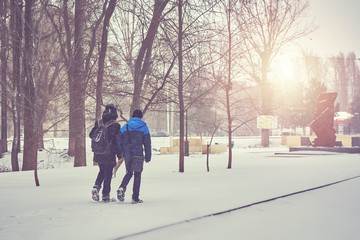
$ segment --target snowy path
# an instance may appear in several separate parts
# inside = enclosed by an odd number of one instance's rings
[[[124,204],[118,202],[105,204],[91,201],[90,191],[98,171],[97,167],[51,169],[39,171],[40,187],[34,187],[33,172],[4,173],[0,174],[0,233],[0,240],[25,239],[114,239],[166,225],[222,211],[348,178],[360,175],[360,154],[347,154],[329,153],[298,156],[284,155],[278,156],[273,153],[288,150],[284,148],[270,149],[247,149],[235,148],[232,170],[227,170],[227,154],[210,155],[210,172],[206,172],[206,156],[193,154],[185,159],[185,173],[178,173],[178,155],[154,155],[151,163],[145,165],[141,193],[144,204],[130,205],[131,185]],[[314,239],[356,239],[360,234],[358,226],[360,222],[360,183],[359,178],[314,191],[282,199],[221,215],[202,219],[147,233],[129,239],[217,239],[221,237],[227,239]],[[124,173],[123,165],[111,184],[113,197]]]
[[[334,240],[357,239],[360,233],[359,227],[360,219],[360,210],[358,202],[360,201],[360,195],[359,191],[353,191],[360,188],[360,179],[356,179],[350,182],[344,182],[338,185],[312,192],[307,192],[299,196],[294,196],[262,204],[220,215],[204,218],[167,227],[148,232],[126,237],[126,236],[117,239],[145,240],[158,239],[188,240],[195,239],[235,239],[258,240],[270,239],[283,240],[323,239]]]

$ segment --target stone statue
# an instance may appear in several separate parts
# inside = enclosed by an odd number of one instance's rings
[[[315,147],[319,146],[330,147],[334,147],[335,145],[336,137],[335,133],[337,133],[333,127],[334,117],[334,103],[337,96],[337,92],[326,92],[320,94],[317,100],[318,101],[316,106],[315,113],[315,118],[310,124],[311,129],[312,129],[318,137],[314,139],[313,146]]]

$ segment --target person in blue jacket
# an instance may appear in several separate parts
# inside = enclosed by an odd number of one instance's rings
[[[123,152],[123,156],[125,160],[126,173],[117,191],[117,197],[119,201],[123,202],[125,197],[126,187],[134,174],[132,201],[133,204],[138,203],[142,203],[143,201],[139,199],[140,186],[141,182],[141,175],[143,168],[144,160],[148,163],[151,159],[151,140],[149,130],[145,122],[141,119],[143,115],[142,111],[137,109],[133,113],[132,117],[121,129],[121,147]]]

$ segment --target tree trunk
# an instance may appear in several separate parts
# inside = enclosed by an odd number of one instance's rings
[[[24,87],[24,105],[25,103],[24,112],[24,140],[23,163],[23,170],[33,170],[37,169],[37,139],[35,119],[35,86],[33,76],[33,72],[32,68],[33,64],[33,19],[32,15],[34,0],[25,0],[25,20],[26,24],[24,26],[25,31],[24,32],[25,45],[24,58],[24,72],[25,76]],[[38,180],[36,175],[36,185],[39,186]]]
[[[73,85],[75,94],[74,99],[73,119],[74,123],[75,139],[75,148],[74,165],[75,167],[82,166],[86,166],[86,155],[85,132],[85,92],[86,86],[84,72],[84,59],[83,52],[84,54],[83,44],[84,40],[85,14],[86,0],[75,0],[75,25],[74,48],[74,74]]]
[[[178,5],[179,30],[178,41],[178,50],[179,72],[179,79],[178,90],[179,100],[180,122],[180,130],[179,149],[179,172],[184,172],[184,114],[185,112],[183,94],[183,65],[182,42],[183,34],[182,5],[182,0],[179,0]]]
[[[102,93],[103,81],[105,62],[106,55],[108,43],[108,31],[110,20],[115,8],[117,0],[110,0],[108,7],[105,13],[103,28],[102,34],[101,47],[99,57],[98,73],[97,77],[96,98],[96,119],[98,119],[101,117],[103,101],[102,100]]]
[[[36,124],[36,136],[38,136],[37,139],[37,148],[43,150],[45,148],[44,145],[44,130],[43,128],[44,118],[39,120],[39,118],[36,119],[40,121],[39,122],[34,124]],[[54,137],[56,137],[55,135]],[[54,130],[55,132],[55,129]]]
[[[228,127],[228,147],[229,153],[228,160],[228,164],[227,168],[230,169],[232,168],[232,150],[231,146],[232,140],[232,120],[231,116],[230,99],[230,94],[229,90],[226,90],[227,108]]]
[[[229,151],[228,158],[228,164],[227,168],[230,169],[232,168],[232,150],[231,146],[232,138],[232,124],[231,107],[230,96],[230,92],[232,88],[231,69],[232,56],[231,54],[232,44],[231,23],[231,9],[232,11],[231,4],[231,0],[229,0],[228,3],[228,17],[227,21],[228,33],[228,43],[229,47],[228,52],[229,50],[228,61],[228,81],[226,89],[226,106],[227,110],[228,126],[228,147]]]
[[[13,54],[13,103],[12,105],[13,109],[14,131],[13,141],[12,148],[11,156],[12,168],[13,171],[19,171],[18,156],[19,151],[20,153],[20,77],[21,79],[20,70],[21,44],[22,36],[22,23],[21,19],[22,11],[22,0],[15,0],[11,2],[11,30]]]
[[[0,30],[1,44],[0,56],[1,64],[1,72],[0,70],[1,82],[1,141],[1,153],[8,151],[7,146],[7,81],[6,77],[7,67],[7,58],[8,38],[8,33],[6,23],[7,4],[7,0],[2,0],[0,4],[0,24],[1,32]]]
[[[75,104],[75,95],[76,93],[74,87],[74,80],[73,73],[74,71],[72,67],[69,69],[70,73],[68,73],[69,81],[69,136],[68,151],[68,155],[71,156],[75,156],[75,126],[74,128],[75,120],[76,116],[75,115],[74,116],[76,107]]]
[[[70,23],[68,13],[69,13],[68,8],[68,0],[63,0],[63,10],[64,22],[66,41],[64,48],[65,50],[62,51],[67,67],[67,71],[69,86],[69,134],[68,139],[69,137],[68,148],[68,155],[73,157],[75,154],[75,117],[74,113],[76,108],[76,106],[74,102],[76,98],[75,96],[76,94],[74,87],[74,59],[72,45],[72,35],[70,27]]]
[[[209,152],[211,144],[207,144],[207,155],[206,162],[207,172],[209,172],[210,171],[209,166]]]
[[[261,84],[262,90],[261,88],[262,96],[262,114],[265,115],[270,115],[271,113],[271,93],[270,86],[267,79],[267,73],[269,65],[269,59],[270,55],[271,54],[266,51],[264,51],[261,57],[262,61],[262,86]],[[269,147],[269,129],[261,129],[261,146],[265,147]]]

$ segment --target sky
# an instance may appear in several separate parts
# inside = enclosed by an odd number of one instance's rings
[[[359,26],[360,22],[360,0],[310,0],[310,15],[314,16],[315,20],[314,23],[319,27],[317,31],[312,34],[307,40],[304,40],[304,45],[307,45],[314,50],[314,52],[319,54],[319,56],[328,57],[337,54],[341,51],[346,54],[352,51],[355,52],[356,56],[360,58],[360,30]]]
[[[279,54],[274,60],[271,67],[271,71],[268,77],[279,84],[278,87],[283,91],[287,91],[288,87],[294,84],[288,80],[296,81],[307,78],[302,71],[303,67],[298,68],[298,64],[302,62],[304,51],[309,54],[313,54],[324,60],[331,58],[342,52],[345,57],[351,52],[355,53],[357,58],[360,59],[360,0],[309,0],[310,6],[306,16],[317,28],[313,33],[296,41],[294,44],[290,44],[282,49]],[[328,91],[336,91],[335,86],[328,85]]]

